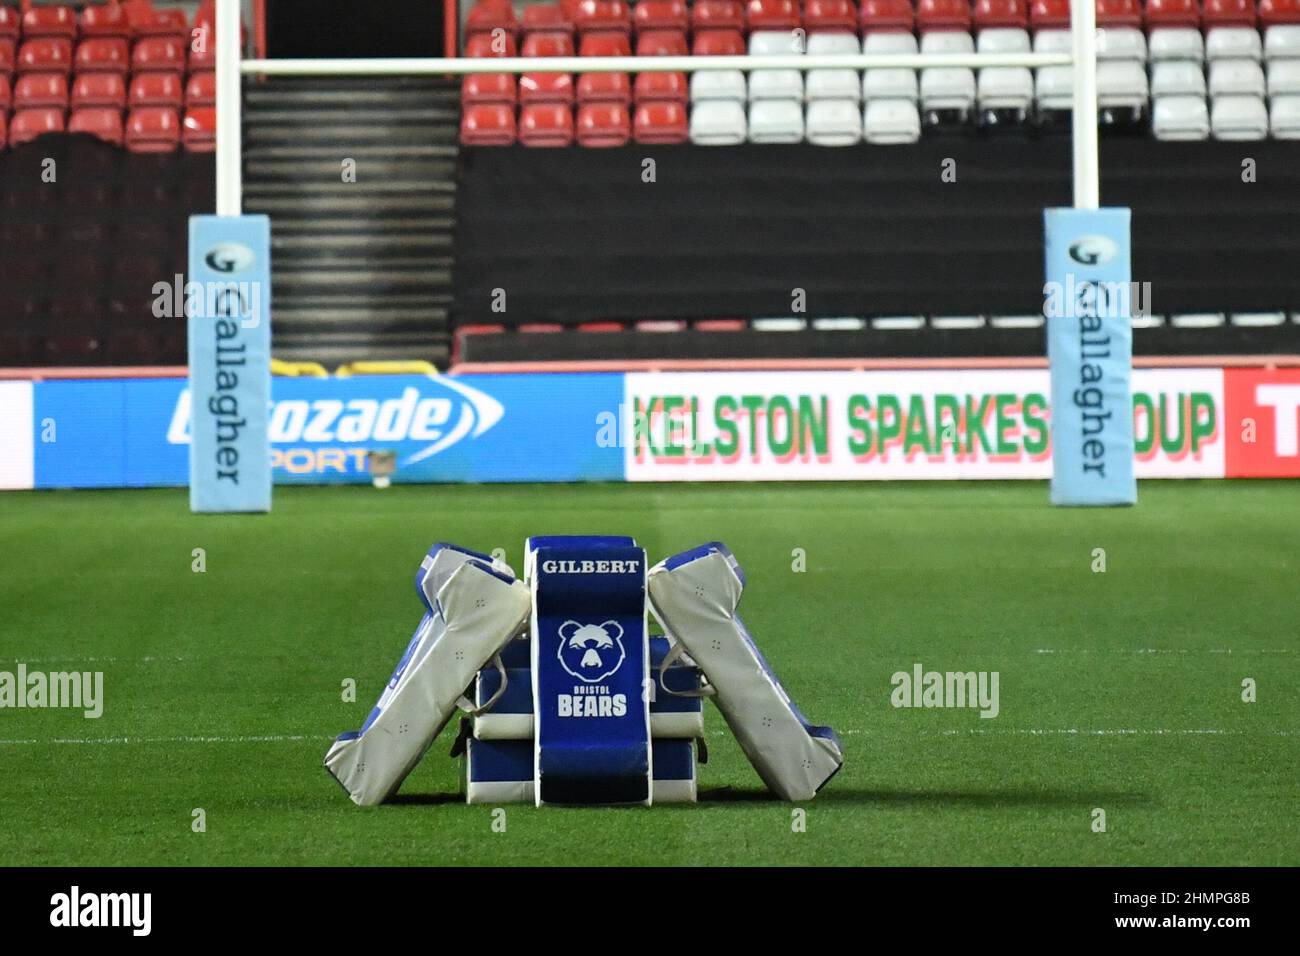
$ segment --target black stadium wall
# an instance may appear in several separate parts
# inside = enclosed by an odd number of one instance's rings
[[[174,286],[176,275],[186,272],[188,219],[191,212],[211,212],[214,207],[214,156],[206,153],[135,154],[85,135],[47,134],[32,142],[0,152],[0,366],[114,364],[172,364],[185,362],[185,321],[183,315],[167,315],[167,303],[157,303],[156,286],[160,281]]]
[[[1042,209],[1071,204],[1070,138],[933,138],[905,147],[740,146],[736,147],[634,146],[612,149],[464,148],[457,204],[455,303],[459,321],[505,324],[635,318],[757,317],[791,315],[793,289],[805,290],[807,316],[1030,314],[1041,312],[1043,272]],[[1152,313],[1300,310],[1300,148],[1284,141],[1171,143],[1139,139],[1102,139],[1103,202],[1133,210],[1133,279],[1149,283]],[[495,290],[505,290],[505,312],[493,311]]]

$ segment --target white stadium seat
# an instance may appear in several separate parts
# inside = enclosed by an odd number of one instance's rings
[[[863,53],[874,54],[894,53],[899,54],[913,54],[919,51],[915,35],[909,32],[888,31],[890,32],[872,32],[863,39]]]
[[[1269,118],[1262,99],[1252,96],[1222,96],[1214,99],[1211,109],[1211,129],[1215,139],[1228,140],[1258,140],[1266,137],[1269,127]]]
[[[765,100],[793,100],[802,101],[804,97],[803,77],[799,70],[755,70],[750,73],[748,93],[750,101]]]
[[[862,137],[862,112],[856,97],[849,99],[820,99],[810,101],[807,107],[806,122],[806,135],[809,142],[822,146],[848,146],[860,142]]]
[[[918,84],[916,70],[904,68],[878,68],[864,71],[862,86],[862,98],[868,101],[876,99],[906,99],[916,103],[918,97]]]
[[[1039,53],[1072,53],[1072,45],[1071,32],[1067,29],[1045,29],[1035,32],[1033,39],[1033,51]]]
[[[1073,103],[1073,69],[1068,66],[1052,66],[1038,68],[1035,84],[1035,99],[1039,109],[1049,111],[1072,111]]]
[[[927,32],[922,35],[920,42],[920,51],[924,53],[969,53],[975,50],[973,37],[968,33],[963,31],[942,30]]]
[[[1204,73],[1199,63],[1186,60],[1173,60],[1153,63],[1151,71],[1151,94],[1153,98],[1168,96],[1198,96],[1204,98],[1207,89]]]
[[[1267,85],[1269,98],[1275,97],[1300,94],[1300,60],[1278,60],[1269,63],[1267,73]]]
[[[1033,78],[1028,68],[1018,67],[989,67],[980,69],[978,79],[978,103],[981,110],[1009,109],[1026,111],[1030,108],[1034,94]]]
[[[817,69],[808,71],[805,90],[806,99],[811,103],[817,100],[838,100],[849,99],[856,102],[861,94],[861,83],[858,71],[850,69]]]
[[[1236,59],[1240,58],[1258,60],[1262,58],[1262,46],[1259,32],[1252,27],[1236,26],[1212,27],[1207,30],[1205,39],[1206,57],[1212,61],[1218,59]]]
[[[1264,58],[1268,60],[1300,58],[1300,24],[1278,24],[1267,27],[1264,32],[1263,48]]]
[[[789,99],[761,100],[752,101],[749,108],[749,141],[753,143],[797,143],[804,139],[804,121],[802,105],[796,100]]]
[[[973,70],[966,68],[942,67],[944,68],[926,68],[921,71],[920,86],[920,96],[924,110],[942,110],[947,109],[968,110],[973,107],[976,97],[976,84]]]
[[[1202,140],[1208,137],[1210,130],[1209,115],[1205,100],[1202,96],[1177,95],[1155,97],[1153,109],[1153,133],[1158,140]]]
[[[981,53],[1010,53],[1029,52],[1032,48],[1028,32],[1024,29],[1004,27],[994,27],[981,30],[978,34],[976,42],[976,50]]]
[[[693,103],[707,100],[734,100],[742,103],[747,97],[746,79],[742,71],[697,71],[692,75],[690,83],[690,96]]]
[[[803,76],[799,70],[789,69],[775,70],[756,70],[751,72],[749,78],[749,97],[750,101],[766,99],[792,99],[803,101]],[[750,34],[748,50],[752,56],[793,55],[802,53],[802,49],[795,44],[793,34],[789,31],[771,31],[759,30]]]
[[[1108,27],[1097,30],[1097,57],[1099,61],[1124,60],[1134,60],[1145,63],[1147,56],[1146,38],[1140,29],[1129,27]]]
[[[740,100],[717,100],[694,101],[691,112],[689,132],[691,142],[697,145],[737,145],[745,141],[747,134],[746,113]]]
[[[1186,60],[1203,61],[1205,54],[1204,41],[1200,31],[1192,27],[1159,27],[1151,30],[1148,39],[1150,61],[1154,63],[1167,60]]]
[[[805,95],[809,102],[820,99],[850,99],[856,102],[860,95],[860,75],[855,69],[810,69],[807,74]],[[856,35],[848,33],[816,33],[807,38],[807,52],[811,55],[841,55],[861,52],[861,45]],[[855,105],[854,114],[858,113]]]
[[[1098,105],[1103,108],[1112,107],[1141,109],[1145,107],[1148,97],[1148,80],[1146,70],[1141,63],[1131,60],[1099,62],[1097,74]]]
[[[1231,60],[1215,60],[1210,63],[1208,87],[1211,98],[1228,95],[1239,95],[1263,97],[1266,89],[1264,73],[1260,64],[1254,60],[1235,59]]]
[[[885,145],[917,142],[920,136],[920,118],[915,103],[901,99],[871,101],[865,106],[863,124],[864,137],[868,143]]]
[[[1300,139],[1300,95],[1287,95],[1274,98],[1271,103],[1270,118],[1270,132],[1274,138],[1291,140]]]

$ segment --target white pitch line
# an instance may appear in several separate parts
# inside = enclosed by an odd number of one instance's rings
[[[332,739],[329,735],[319,734],[310,735],[259,735],[237,736],[207,736],[197,735],[162,737],[63,738],[57,738],[45,740],[35,739],[0,739],[0,746],[35,745],[47,744],[52,745],[119,745],[141,743],[149,744],[168,743],[222,743],[233,744],[291,742]]]
[[[114,663],[123,662],[129,663],[150,662],[166,662],[170,663],[187,661],[185,657],[153,656],[131,657],[105,656],[48,656],[42,657],[7,658],[2,661],[6,664],[26,664],[60,662],[65,663],[101,663],[110,662]]]
[[[1296,649],[1284,648],[1258,649],[1254,648],[1240,649],[1222,648],[1200,649],[1176,648],[1103,648],[1099,649],[1081,648],[1038,648],[1033,652],[1040,655],[1063,654],[1127,654],[1142,655],[1207,653],[1216,654],[1294,654]]]

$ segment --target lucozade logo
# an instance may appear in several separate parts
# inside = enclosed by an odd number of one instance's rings
[[[268,429],[274,466],[291,470],[365,472],[365,454],[374,447],[395,446],[399,453],[398,468],[426,460],[467,439],[478,438],[497,424],[504,415],[504,407],[495,398],[452,377],[322,380],[321,398],[310,395],[317,383],[295,382],[284,390],[299,392],[271,400]],[[172,444],[190,443],[191,397],[187,388],[178,395],[166,438]],[[365,394],[349,398],[361,389]],[[300,457],[302,467],[294,467]]]

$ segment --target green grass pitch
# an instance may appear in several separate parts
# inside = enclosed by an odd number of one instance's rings
[[[98,720],[65,710],[0,710],[0,839],[5,864],[1016,864],[1295,865],[1300,859],[1300,486],[1293,482],[1143,482],[1136,509],[1053,510],[1042,483],[502,486],[278,488],[272,516],[190,516],[184,490],[7,493],[0,500],[0,669],[103,670],[106,708]],[[461,803],[449,728],[406,782],[396,805],[355,808],[320,765],[331,738],[361,724],[421,615],[411,579],[422,554],[437,539],[505,553],[518,571],[526,534],[632,533],[654,559],[715,538],[731,546],[750,578],[741,610],[760,647],[810,720],[835,726],[845,743],[846,767],[806,809],[806,832],[793,832],[791,806],[768,798],[716,710],[706,706],[710,763],[700,768],[701,803],[647,808],[507,808],[505,833],[494,831],[492,808]],[[998,671],[1001,713],[892,707],[891,675],[920,663],[929,671]],[[341,701],[344,678],[357,681],[356,703]],[[1256,681],[1257,701],[1242,702],[1243,679]],[[207,832],[192,832],[193,809],[204,809]],[[1105,810],[1105,832],[1093,832],[1094,808]],[[205,552],[206,572],[192,571],[195,548]],[[1106,573],[1093,573],[1097,548],[1105,550]],[[792,571],[797,548],[806,555],[806,571]]]

